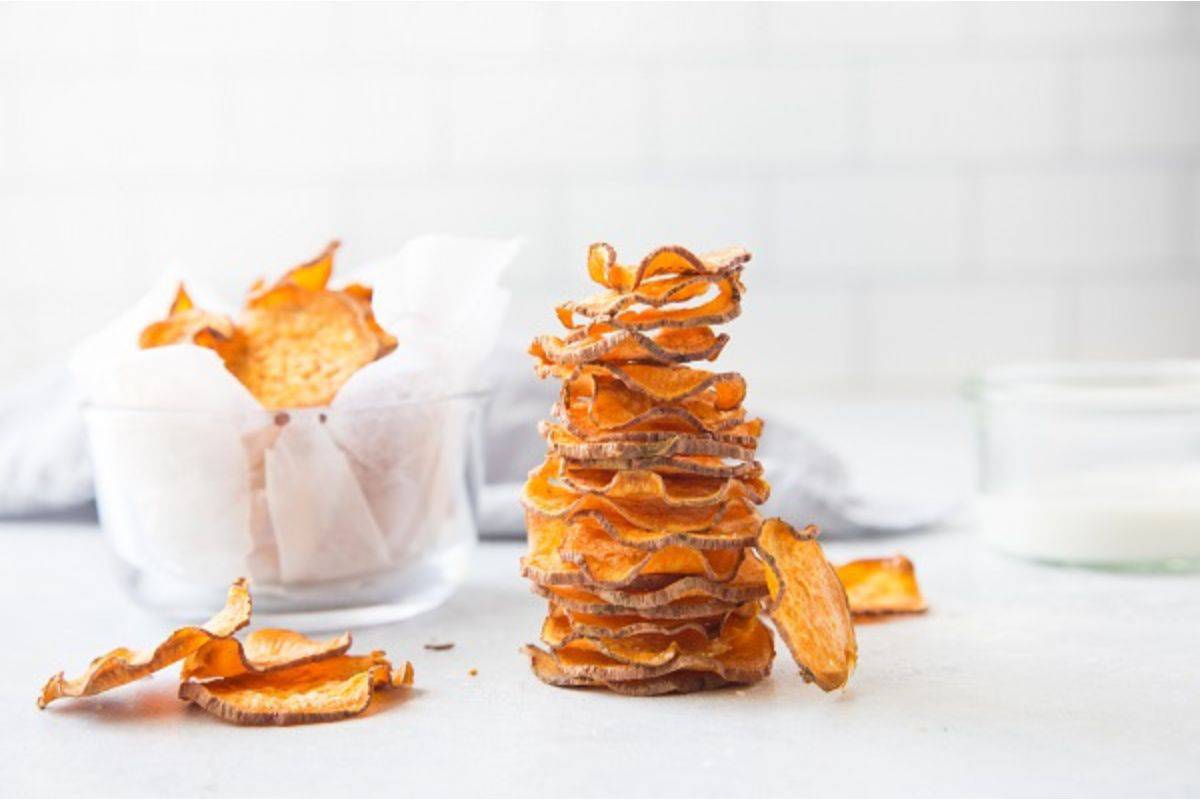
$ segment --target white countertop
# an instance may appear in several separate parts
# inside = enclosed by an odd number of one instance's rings
[[[549,687],[535,681],[517,647],[536,637],[544,606],[517,576],[518,544],[483,544],[468,584],[443,608],[405,623],[356,632],[356,649],[383,648],[416,664],[416,691],[368,716],[334,724],[277,729],[232,727],[176,700],[174,670],[96,698],[36,710],[34,699],[45,678],[62,667],[72,675],[111,646],[154,644],[171,626],[132,607],[108,571],[101,541],[88,523],[0,524],[0,597],[7,646],[0,667],[0,785],[4,795],[255,796],[299,795],[657,795],[1184,795],[1200,793],[1200,577],[1123,575],[1060,570],[1008,560],[982,549],[968,531],[946,530],[900,539],[828,544],[831,559],[902,551],[913,557],[932,609],[928,615],[859,628],[860,665],[847,691],[829,696],[802,682],[783,651],[770,678],[750,688],[665,698],[634,698]],[[420,646],[433,638],[457,643],[451,652],[427,652]]]

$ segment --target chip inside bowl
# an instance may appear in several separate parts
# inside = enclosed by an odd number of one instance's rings
[[[356,283],[339,290],[328,288],[339,243],[333,242],[315,259],[290,269],[272,285],[259,280],[248,292],[246,302],[235,320],[196,308],[182,285],[165,319],[151,324],[143,330],[138,343],[143,349],[186,342],[215,350],[229,370],[268,409],[322,406],[329,404],[349,378],[361,368],[396,349],[396,339],[379,325],[372,310],[373,293],[370,288]]]

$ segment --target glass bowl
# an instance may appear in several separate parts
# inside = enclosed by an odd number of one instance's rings
[[[1075,364],[1006,367],[989,371],[969,388],[977,410],[980,459],[978,517],[984,539],[1000,551],[1048,562],[1115,569],[1186,570],[1200,569],[1200,361],[1165,361],[1141,363]]]
[[[481,476],[481,394],[465,394],[380,408],[340,410],[336,407],[247,413],[158,410],[93,406],[85,409],[102,531],[127,588],[141,604],[171,617],[198,621],[221,607],[228,584],[241,575],[250,578],[257,622],[313,630],[350,627],[399,620],[440,605],[463,579],[477,538],[477,513]]]

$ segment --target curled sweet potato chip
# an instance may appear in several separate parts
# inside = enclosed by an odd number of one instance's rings
[[[141,333],[139,344],[144,348],[187,341],[216,351],[228,369],[265,407],[273,409],[327,405],[354,372],[397,348],[396,339],[379,325],[372,312],[372,289],[355,283],[339,291],[328,288],[338,243],[334,241],[314,259],[290,270],[272,285],[259,280],[248,294],[246,304],[236,322],[196,308],[181,286],[168,318],[150,325]]]
[[[208,682],[187,681],[180,685],[179,697],[194,703],[215,716],[237,724],[256,725],[288,725],[331,721],[357,715],[367,708],[376,690],[411,686],[413,675],[411,663],[406,663],[399,671],[394,669],[381,651],[367,656],[339,655],[272,671],[247,673]]]
[[[653,305],[643,308],[645,294],[639,295],[634,302],[624,302],[624,298],[600,298],[582,305],[566,304],[555,310],[559,319],[566,328],[576,328],[575,314],[579,313],[586,319],[620,329],[634,331],[646,331],[664,328],[683,328],[721,324],[735,319],[740,314],[740,300],[744,287],[735,272],[720,277],[710,283],[699,284],[710,297],[702,297],[700,303],[685,306]]]
[[[610,470],[654,470],[662,474],[674,474],[721,478],[755,479],[762,475],[762,465],[756,461],[749,462],[712,456],[686,456],[671,455],[667,456],[621,457],[600,457],[577,459],[564,456],[567,465],[572,468],[584,468]]]
[[[522,561],[523,573],[544,585],[579,585],[615,589],[659,589],[679,577],[695,576],[716,584],[728,583],[740,574],[744,553],[741,548],[699,550],[683,545],[671,545],[648,551],[625,546],[608,536],[604,530],[586,523],[578,524],[552,518],[528,523],[530,534],[530,553]]]
[[[531,658],[531,666],[535,676],[549,685],[563,687],[594,687],[605,688],[620,694],[635,696],[651,696],[699,691],[725,686],[728,682],[715,673],[680,670],[654,678],[626,681],[604,681],[566,673],[559,665],[553,655],[529,644],[521,650]]]
[[[180,283],[166,319],[150,324],[139,335],[139,346],[144,349],[183,343],[193,343],[217,349],[225,342],[234,338],[235,334],[233,323],[225,316],[204,311],[195,307],[184,286]]]
[[[538,429],[548,443],[550,453],[573,461],[669,458],[676,456],[702,456],[748,462],[754,461],[754,450],[733,442],[721,440],[710,436],[700,436],[682,433],[648,434],[593,441],[582,439],[564,427],[543,421]]]
[[[338,293],[309,290],[287,284],[260,294],[243,314],[240,325],[244,345],[228,368],[268,408],[302,407],[328,404],[350,376],[380,355],[380,344],[357,303]]]
[[[625,423],[605,428],[600,427],[593,418],[591,402],[573,402],[570,407],[556,402],[551,412],[574,437],[589,442],[659,442],[681,435],[704,438],[718,443],[731,444],[750,450],[755,449],[763,427],[761,419],[732,420],[717,430],[710,430],[683,406],[660,406],[658,413],[641,415]],[[665,413],[668,408],[674,408],[676,413]]]
[[[238,579],[229,590],[225,607],[216,615],[199,627],[186,627],[176,630],[162,643],[153,649],[139,652],[124,648],[118,648],[92,661],[82,676],[68,681],[61,672],[51,678],[44,687],[38,699],[38,706],[42,708],[57,699],[64,697],[74,698],[94,695],[137,680],[189,656],[212,640],[230,636],[249,623],[251,611],[251,597],[245,579]]]
[[[927,607],[917,582],[912,562],[901,554],[889,558],[856,560],[837,567],[836,572],[845,589],[851,611],[856,616],[866,616],[924,612]]]
[[[594,584],[588,585],[588,593],[611,606],[652,617],[665,616],[658,611],[673,606],[681,601],[693,601],[700,603],[715,600],[724,604],[723,610],[767,595],[768,590],[762,564],[756,558],[743,558],[731,580],[717,582],[704,576],[690,575],[680,577],[664,576],[667,581],[644,588],[609,588]],[[706,611],[698,616],[708,616],[716,611]],[[561,587],[554,584],[545,584],[556,589]],[[533,570],[526,566],[526,572],[532,574]],[[563,599],[563,605],[571,605]]]
[[[567,676],[605,682],[653,679],[679,670],[710,672],[729,682],[751,683],[769,674],[774,654],[773,638],[769,630],[754,616],[746,618],[731,616],[717,639],[695,638],[693,650],[668,637],[655,638],[655,634],[606,641],[601,645],[596,640],[580,639],[555,649],[549,654],[557,671]],[[538,648],[529,646],[525,652],[535,659]]]
[[[857,660],[857,646],[845,590],[816,540],[817,528],[810,526],[800,533],[777,517],[764,522],[759,534],[758,551],[768,566],[766,577],[770,595],[769,614],[805,678],[827,691],[845,686]]]
[[[347,632],[323,641],[313,640],[295,631],[269,628],[252,631],[246,637],[244,643],[232,638],[213,639],[188,656],[181,670],[181,680],[202,680],[231,677],[239,674],[271,671],[344,654],[351,646],[351,636]]]
[[[648,361],[666,364],[700,360],[714,360],[729,340],[726,334],[717,335],[707,326],[660,330],[651,335],[639,332],[615,329],[603,324],[595,324],[579,329],[565,337],[547,336],[537,337],[529,351],[544,364],[571,365],[600,362]]]
[[[720,535],[738,533],[747,527],[746,516],[754,513],[749,504],[753,502],[741,483],[732,489],[718,490],[715,501],[705,504],[694,502],[674,502],[664,494],[654,494],[655,487],[662,491],[662,484],[649,483],[649,491],[636,496],[637,487],[631,481],[623,487],[627,492],[611,492],[579,491],[558,480],[563,465],[560,460],[550,456],[540,468],[530,473],[522,494],[522,503],[530,511],[542,517],[569,519],[585,514],[601,520],[612,537],[624,541],[630,525],[638,528],[629,538],[636,541],[654,542],[660,535],[691,532],[706,532]],[[728,521],[719,531],[712,531],[727,517],[734,517],[735,530]]]
[[[728,601],[701,594],[675,599],[659,605],[641,602],[636,595],[627,599],[636,605],[609,600],[586,588],[577,586],[549,585],[544,586],[535,582],[532,588],[534,592],[571,611],[598,616],[639,616],[647,619],[662,620],[700,619],[725,614],[742,606],[744,601]],[[622,601],[628,598],[618,597]]]
[[[615,500],[656,500],[671,508],[721,504],[728,499],[740,498],[755,504],[762,504],[769,497],[770,485],[760,478],[746,481],[731,478],[723,479],[664,475],[651,471],[625,471],[570,469],[559,459],[548,458],[543,468],[550,478],[577,493],[597,494]]]
[[[746,388],[744,378],[736,373],[719,373],[673,364],[622,363],[624,364],[587,364],[568,367],[553,365],[539,369],[544,373],[570,382],[577,381],[582,375],[602,380],[614,378],[635,394],[643,397],[655,404],[678,403],[693,397],[710,396],[715,410],[724,411],[736,408],[744,399]]]
[[[596,615],[573,611],[551,602],[549,612],[542,629],[542,640],[553,648],[578,638],[593,638],[616,639],[650,633],[674,635],[687,631],[694,631],[712,639],[718,635],[725,620],[731,614],[750,616],[757,614],[757,605],[752,602],[725,613],[692,619],[674,620],[657,620],[633,614],[621,615]]]
[[[618,264],[615,249],[606,242],[590,245],[588,253],[588,272],[593,281],[617,291],[627,292],[637,288],[645,281],[663,274],[682,275],[708,275],[717,274],[739,267],[750,259],[750,254],[741,248],[733,248],[697,255],[680,246],[669,246],[660,248],[647,255],[637,267],[631,268]]]

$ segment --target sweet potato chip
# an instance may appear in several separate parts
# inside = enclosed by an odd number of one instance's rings
[[[212,640],[230,636],[249,623],[251,611],[251,597],[245,579],[238,579],[229,590],[225,607],[216,615],[199,627],[186,627],[176,630],[162,643],[152,650],[136,651],[125,648],[118,648],[92,661],[82,676],[68,681],[61,672],[51,678],[44,687],[38,699],[38,708],[44,708],[56,699],[64,697],[74,698],[94,695],[137,680],[191,655]]]
[[[740,301],[744,288],[737,274],[728,274],[712,282],[713,296],[700,303],[681,307],[663,306],[642,308],[639,303],[624,303],[618,298],[613,298],[610,304],[614,311],[605,311],[592,304],[578,307],[568,304],[559,307],[556,312],[561,323],[568,328],[576,327],[575,315],[580,312],[597,313],[593,318],[584,314],[584,319],[605,324],[618,329],[633,331],[646,331],[664,328],[683,328],[722,324],[735,319],[740,313]],[[705,291],[709,289],[708,284],[703,284]]]
[[[575,586],[543,586],[534,582],[532,588],[534,592],[571,611],[599,616],[639,616],[647,619],[664,620],[700,619],[725,614],[742,606],[744,602],[724,600],[701,594],[681,598],[658,605],[641,602],[636,595],[629,599],[638,605],[623,604],[606,599],[586,588]]]
[[[547,440],[551,454],[576,461],[666,458],[677,456],[704,456],[750,462],[754,461],[754,450],[733,442],[720,440],[710,436],[676,433],[632,435],[626,438],[610,438],[600,441],[589,441],[580,438],[562,426],[543,421],[539,427],[539,432]]]
[[[621,364],[587,364],[572,366],[554,365],[538,368],[539,372],[571,382],[578,380],[582,375],[600,379],[614,378],[635,394],[643,397],[655,404],[677,404],[692,397],[709,396],[716,411],[725,411],[736,408],[744,399],[746,388],[745,380],[737,373],[717,373],[675,364],[656,364],[625,363]]]
[[[249,293],[249,303],[253,304],[255,300],[277,289],[290,286],[313,292],[318,292],[325,289],[332,274],[334,256],[340,245],[340,241],[334,240],[316,257],[289,270],[274,284],[268,287],[261,280]]]
[[[725,620],[731,614],[750,616],[757,614],[757,604],[750,602],[731,611],[706,617],[680,620],[657,620],[633,614],[621,615],[594,615],[571,610],[551,602],[548,615],[543,626],[542,639],[549,646],[559,646],[578,638],[594,638],[617,639],[649,633],[675,635],[685,631],[695,631],[712,639],[718,635]],[[567,634],[557,641],[551,639],[563,630],[560,620],[565,621]]]
[[[599,375],[593,371],[576,371],[563,384],[559,404],[567,413],[559,415],[574,418],[581,414],[586,415],[590,427],[603,431],[652,430],[675,430],[716,433],[724,432],[744,424],[755,426],[759,429],[747,431],[756,437],[761,431],[761,420],[747,421],[744,409],[737,407],[718,409],[716,405],[717,395],[712,391],[705,391],[677,402],[656,401],[643,392],[634,391],[611,375]]]
[[[544,585],[576,585],[612,589],[643,589],[662,588],[677,578],[691,576],[705,579],[713,584],[727,583],[739,575],[744,555],[742,548],[700,550],[681,545],[672,545],[648,551],[627,547],[612,539],[602,529],[586,523],[578,524],[556,519],[548,519],[527,525],[530,531],[530,553],[522,561],[523,573]]]
[[[757,528],[757,519],[745,519],[753,513],[749,504],[753,502],[741,483],[732,490],[719,491],[714,501],[708,504],[672,502],[665,494],[632,494],[636,487],[627,483],[625,488],[632,490],[626,494],[576,490],[557,480],[562,468],[562,461],[550,456],[540,468],[530,473],[522,494],[522,503],[530,511],[544,517],[568,519],[590,512],[621,527],[605,527],[613,537],[624,540],[625,523],[643,529],[647,534],[634,534],[631,539],[654,541],[658,535],[690,532],[737,533],[729,522],[719,531],[710,531],[727,517],[734,518],[733,526]]]
[[[357,303],[338,293],[308,290],[288,284],[257,296],[243,314],[240,326],[245,345],[235,360],[228,364],[229,369],[268,409],[327,405],[350,376],[380,355],[380,343]]]
[[[666,616],[660,611],[671,608],[682,601],[694,601],[698,604],[715,600],[723,605],[693,616],[707,616],[757,598],[765,597],[768,591],[761,563],[753,558],[743,558],[731,580],[717,582],[704,576],[691,575],[679,577],[663,576],[665,580],[655,583],[646,588],[607,588],[593,583],[588,585],[586,592],[610,607],[623,609],[619,613],[637,613],[652,617]],[[526,576],[535,576],[539,573],[528,560],[524,565]],[[556,589],[562,588],[561,584],[546,583],[546,587]],[[585,608],[579,608],[592,613],[614,613]],[[563,598],[562,603],[570,607],[569,599]]]
[[[602,681],[576,675],[569,675],[560,668],[554,656],[530,644],[521,650],[531,658],[531,667],[536,677],[551,686],[580,688],[585,687],[605,688],[620,694],[635,696],[652,696],[700,691],[724,686],[729,683],[714,673],[679,670],[656,678],[628,681]]]
[[[856,560],[837,567],[836,572],[845,589],[852,614],[856,616],[867,616],[924,612],[927,607],[917,582],[912,562],[901,554],[889,558]]]
[[[707,326],[660,330],[649,336],[641,332],[613,329],[601,323],[578,329],[567,337],[543,336],[537,338],[530,349],[531,354],[540,359],[543,364],[572,365],[600,362],[649,361],[666,364],[715,359],[729,340],[726,334],[717,335]]]
[[[710,672],[729,682],[748,683],[756,681],[769,674],[774,655],[773,637],[768,629],[755,617],[744,618],[730,617],[731,621],[717,640],[704,640],[698,643],[701,649],[692,651],[683,649],[676,643],[667,643],[664,648],[657,642],[640,647],[634,639],[610,640],[605,647],[616,649],[616,656],[601,651],[593,640],[578,640],[546,654],[552,659],[556,671],[566,676],[605,682],[653,679],[680,670]],[[536,660],[539,648],[528,646],[525,652]]]
[[[247,673],[265,672],[285,668],[344,654],[351,646],[351,636],[347,632],[323,641],[313,640],[295,631],[268,628],[251,631],[242,643],[233,638],[213,639],[187,657],[181,670],[181,680],[205,680],[213,678],[225,678]]]
[[[197,309],[181,285],[167,319],[148,325],[138,340],[143,349],[187,341],[216,351],[227,367],[265,407],[273,409],[327,405],[350,376],[363,366],[395,350],[398,341],[380,326],[372,311],[372,289],[355,283],[341,290],[328,289],[338,242],[334,241],[315,259],[292,269],[271,285],[259,280],[252,288],[236,324],[226,317]]]
[[[816,540],[817,528],[810,526],[800,533],[777,517],[764,522],[759,535],[758,550],[768,566],[766,577],[770,594],[769,614],[805,679],[828,691],[844,686],[852,673],[857,659],[857,646],[846,593]]]
[[[180,283],[166,319],[149,324],[139,335],[139,348],[145,349],[182,343],[191,343],[218,349],[219,344],[235,337],[234,323],[225,316],[204,311],[195,307],[184,286]]]
[[[637,267],[631,268],[618,264],[615,249],[606,242],[590,245],[588,253],[588,272],[593,281],[618,291],[627,292],[637,288],[645,281],[663,274],[686,275],[712,275],[739,267],[750,259],[750,254],[741,248],[733,248],[697,255],[682,247],[670,246],[657,249],[644,258]]]
[[[765,502],[769,495],[770,485],[760,478],[746,481],[731,478],[727,479],[663,475],[648,470],[634,471],[591,470],[578,468],[568,469],[561,459],[548,459],[545,463],[553,480],[578,493],[597,494],[615,500],[656,500],[671,508],[717,505],[736,497],[758,505]]]
[[[230,722],[247,725],[288,725],[332,721],[356,715],[367,709],[376,690],[411,686],[413,675],[411,663],[407,663],[399,670],[394,670],[381,651],[367,656],[340,655],[272,671],[247,673],[208,682],[186,681],[179,688],[179,697],[194,703],[210,713]]]

